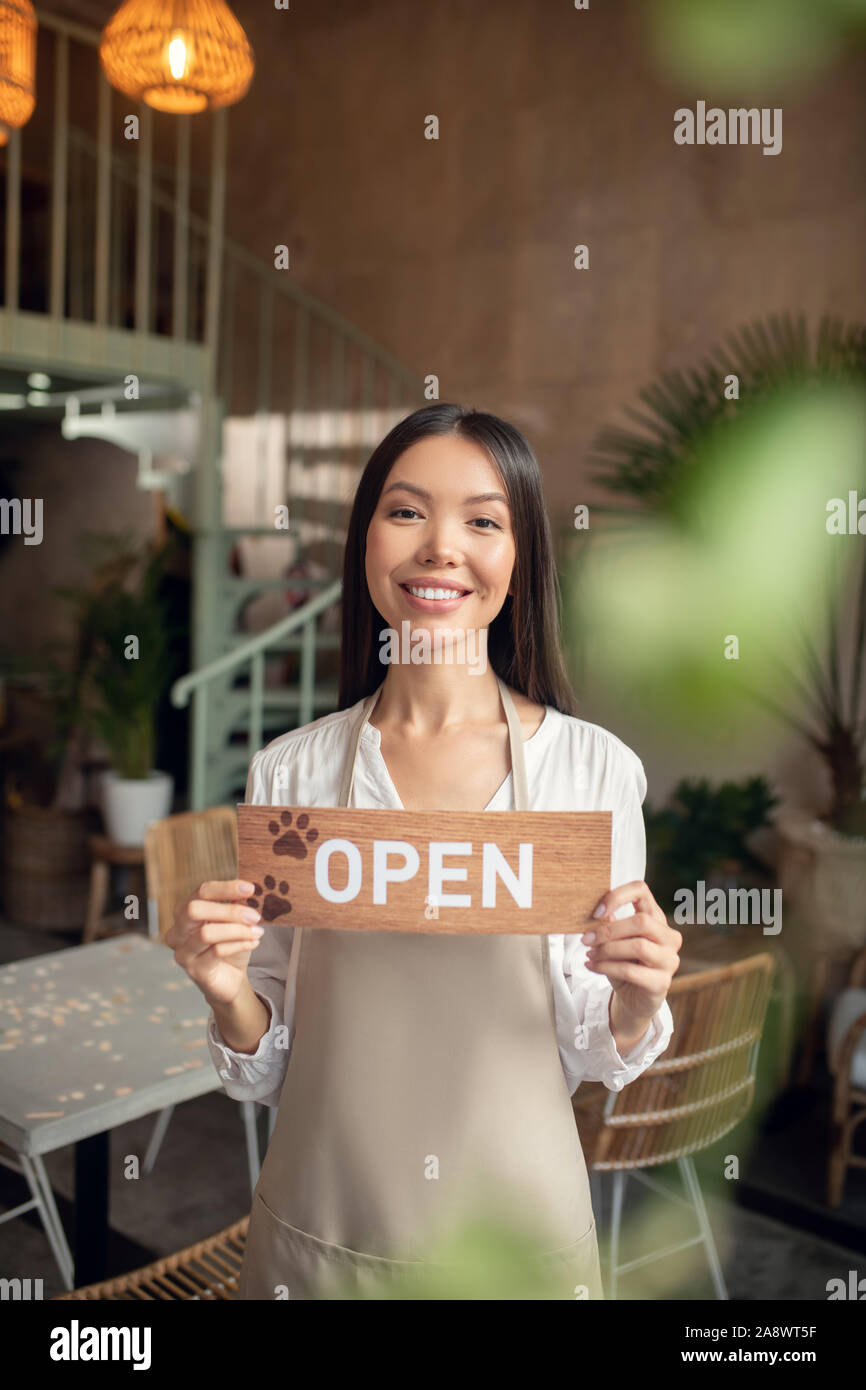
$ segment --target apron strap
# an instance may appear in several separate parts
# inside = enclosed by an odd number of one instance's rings
[[[508,688],[497,675],[497,680],[509,730],[509,736],[515,810],[522,811],[530,809],[523,740],[522,729],[513,699]]]
[[[350,733],[349,744],[342,772],[341,785],[337,805],[341,807],[348,807],[354,778],[354,772],[357,754],[363,729],[383,688],[384,682],[372,695],[364,700],[356,722]]]

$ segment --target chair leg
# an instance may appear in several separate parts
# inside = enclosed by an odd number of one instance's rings
[[[254,1193],[260,1170],[260,1159],[257,1126],[257,1110],[256,1103],[252,1101],[245,1101],[240,1104],[245,1131],[251,1194]]]
[[[601,1173],[591,1170],[588,1174],[593,1214],[598,1228],[602,1225],[603,1217],[603,1206],[604,1192]]]
[[[829,968],[829,960],[827,954],[819,951],[812,965],[809,996],[804,1024],[804,1038],[797,1078],[797,1086],[803,1088],[811,1082],[817,1046],[819,1018],[826,996]]]
[[[107,862],[95,858],[91,868],[90,885],[82,943],[89,943],[97,939],[101,922],[105,912],[110,883],[110,868]]]
[[[786,952],[779,950],[777,954],[777,973],[775,977],[775,986],[779,1002],[779,1030],[777,1072],[777,1086],[780,1091],[787,1090],[791,1083],[794,1048],[794,1009],[796,994],[796,975],[792,961]]]
[[[615,1301],[617,1294],[617,1286],[619,1239],[624,1198],[625,1185],[628,1174],[626,1170],[615,1170],[613,1174],[609,1268],[610,1290],[610,1299]]]
[[[677,1160],[683,1179],[696,1213],[710,1268],[717,1299],[726,1301],[729,1297],[705,1204],[696,1173],[693,1160],[690,1156],[684,1156]]]
[[[148,1174],[153,1168],[164,1137],[174,1110],[174,1105],[169,1105],[161,1110],[158,1116],[143,1160],[142,1169],[143,1174]]]
[[[39,1213],[65,1289],[70,1292],[74,1287],[74,1262],[57,1209],[53,1193],[41,1155],[28,1156],[21,1154],[20,1158],[25,1177]]]

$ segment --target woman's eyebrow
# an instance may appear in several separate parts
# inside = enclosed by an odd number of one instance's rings
[[[405,482],[394,482],[384,489],[382,496],[394,489],[403,489],[419,496],[428,501],[432,501],[432,494],[419,486]],[[508,498],[502,492],[488,492],[464,499],[465,504],[488,501],[500,501],[509,506]]]

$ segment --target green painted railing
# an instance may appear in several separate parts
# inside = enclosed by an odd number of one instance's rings
[[[193,699],[193,717],[191,809],[198,810],[207,806],[208,741],[207,737],[208,703],[214,682],[248,665],[250,674],[248,724],[249,758],[262,746],[264,709],[268,694],[264,682],[264,665],[266,652],[294,632],[301,632],[301,647],[299,693],[299,727],[311,721],[314,713],[316,645],[316,622],[320,615],[340,599],[343,581],[337,579],[313,599],[275,624],[242,643],[230,652],[181,678],[171,688],[171,700],[176,707],[184,707]]]
[[[194,118],[157,113],[114,92],[95,58],[100,32],[38,9],[37,14],[53,80],[42,84],[40,100],[51,133],[44,151],[29,128],[10,133],[4,182],[5,272],[0,289],[0,352],[13,362],[86,376],[136,373],[145,386],[172,384],[199,409],[199,446],[188,484],[178,480],[176,500],[192,528],[192,671],[172,687],[175,705],[193,704],[189,794],[195,809],[211,803],[235,777],[248,749],[235,738],[246,722],[253,752],[278,716],[307,722],[331,700],[331,691],[315,677],[316,653],[336,645],[334,634],[316,632],[316,617],[339,598],[341,560],[350,503],[368,455],[398,419],[425,401],[425,383],[363,331],[300,286],[289,270],[288,246],[243,247],[225,236],[227,109]],[[313,601],[249,640],[240,632],[243,605],[270,589],[314,588],[324,586]],[[300,652],[300,689],[278,691],[266,686],[266,658],[291,633]],[[27,183],[42,183],[50,199],[45,246],[24,235]],[[223,470],[233,479],[238,450],[243,456],[244,506],[223,496]],[[254,551],[266,564],[228,566],[232,546]],[[119,139],[118,119],[134,112],[139,120],[138,140]],[[225,420],[255,422],[249,433],[226,444]],[[193,160],[193,129],[208,137],[209,159]],[[291,505],[290,527],[276,530],[273,503]],[[93,73],[94,90],[84,104],[78,73]],[[274,443],[275,420],[284,422],[285,438]],[[314,580],[308,558],[326,571]],[[268,543],[269,536],[285,543],[284,552]]]

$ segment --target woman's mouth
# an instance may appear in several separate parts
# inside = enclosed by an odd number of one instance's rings
[[[455,586],[400,584],[411,606],[425,612],[449,612],[457,608],[472,591]]]

